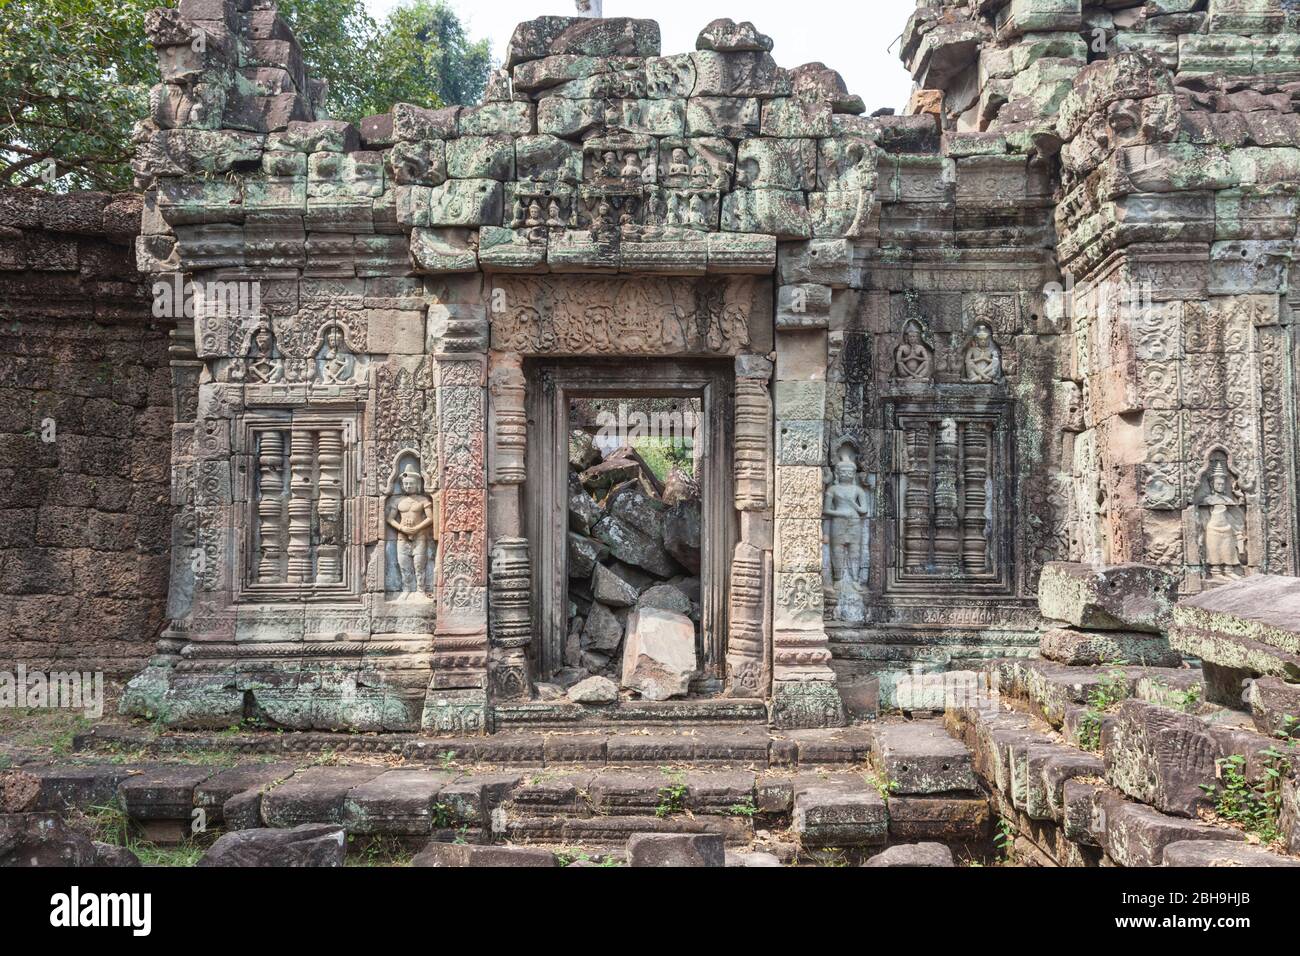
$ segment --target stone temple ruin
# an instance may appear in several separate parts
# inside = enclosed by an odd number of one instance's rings
[[[129,233],[142,288],[192,288],[193,311],[169,332],[171,523],[165,630],[121,701],[124,712],[182,729],[224,728],[250,717],[281,729],[473,736],[624,721],[759,723],[779,732],[840,727],[883,709],[944,710],[994,800],[1056,862],[1156,863],[1165,843],[1191,840],[1198,782],[1247,735],[1293,726],[1300,698],[1299,302],[1292,288],[1300,207],[1300,7],[1278,0],[921,0],[900,41],[915,87],[907,115],[875,114],[824,64],[778,68],[769,36],[726,19],[707,25],[692,52],[664,55],[653,20],[544,17],[519,25],[480,105],[428,110],[402,104],[356,125],[321,118],[322,93],[272,0],[184,0],[148,20],[162,75],[138,134],[139,231]],[[668,495],[642,444],[592,442],[599,403],[696,409],[686,491]],[[1097,734],[1129,763],[1069,750],[1033,727],[1090,735],[1088,702],[1118,661],[1129,698]],[[1257,721],[1215,726],[1163,705],[1203,680],[1206,700]],[[944,695],[967,679],[1021,705],[1017,714],[954,706]],[[887,764],[910,746],[941,756],[952,746],[882,733],[868,749]],[[1202,741],[1193,772],[1155,744],[1160,728]],[[913,837],[943,829],[917,807]],[[937,790],[973,791],[972,773]],[[817,809],[794,816],[816,832]]]

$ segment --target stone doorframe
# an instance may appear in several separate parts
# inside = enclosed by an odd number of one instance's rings
[[[737,539],[739,523],[733,500],[732,454],[735,380],[732,361],[711,359],[607,360],[537,358],[525,362],[529,431],[534,440],[528,443],[524,527],[534,558],[533,616],[535,640],[533,659],[539,679],[544,679],[561,665],[567,628],[567,576],[568,402],[575,398],[621,398],[700,397],[704,415],[698,440],[703,442],[701,565],[701,623],[698,646],[701,676],[699,690],[720,691],[726,678],[728,567]]]

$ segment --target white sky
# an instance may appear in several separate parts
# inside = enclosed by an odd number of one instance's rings
[[[775,40],[773,55],[781,66],[790,67],[817,60],[842,73],[850,91],[861,95],[869,111],[888,106],[902,112],[910,93],[910,78],[899,60],[896,41],[916,5],[916,0],[859,0],[855,3],[829,0],[725,0],[604,0],[603,15],[648,18],[660,22],[663,54],[693,51],[698,33],[708,22],[720,17],[752,21],[758,29]],[[495,59],[502,61],[509,38],[516,23],[543,15],[574,15],[573,0],[450,0],[474,40],[487,36]],[[380,20],[400,0],[364,0],[372,16]]]

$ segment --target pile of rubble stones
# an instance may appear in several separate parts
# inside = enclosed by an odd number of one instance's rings
[[[685,696],[696,670],[696,632],[700,619],[701,513],[699,487],[693,476],[674,466],[662,482],[633,447],[623,445],[604,455],[589,433],[575,429],[569,441],[568,522],[569,630],[565,644],[564,667],[553,679],[575,701],[590,704],[611,703],[618,697],[619,687],[653,701]]]

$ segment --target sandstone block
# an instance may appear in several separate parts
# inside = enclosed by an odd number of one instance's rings
[[[1051,562],[1044,566],[1039,585],[1039,608],[1045,618],[1069,623],[1077,628],[1159,633],[1168,624],[1176,594],[1177,581],[1168,572],[1158,568],[1135,564],[1104,566]]]
[[[694,627],[689,618],[684,615],[656,608],[638,607],[628,618],[627,637],[623,655],[622,686],[640,693],[643,698],[651,700],[667,700],[688,693],[690,680],[697,670]]]

